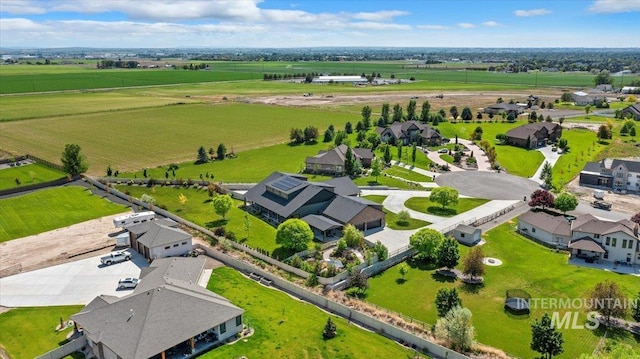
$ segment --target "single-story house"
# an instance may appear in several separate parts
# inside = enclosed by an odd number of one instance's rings
[[[442,144],[443,139],[440,133],[427,124],[423,124],[417,121],[404,121],[406,122],[395,121],[388,127],[377,127],[376,131],[380,136],[381,141],[387,143],[401,143],[405,145],[413,143],[417,143],[419,145],[425,145],[434,146]]]
[[[178,228],[176,222],[168,219],[160,219],[137,224],[126,228],[129,234],[129,241],[132,248],[149,260],[186,254],[192,250],[192,236],[188,233]]]
[[[621,89],[621,93],[624,94],[640,94],[640,87],[629,86],[625,86]]]
[[[580,173],[579,181],[579,185],[600,187],[617,191],[621,191],[640,192],[640,161],[620,159],[604,159],[598,162],[588,162]]]
[[[344,175],[345,169],[345,160],[348,147],[344,143],[328,151],[321,150],[316,156],[306,158],[305,163],[306,172],[313,173],[319,173],[337,175]],[[374,156],[373,152],[369,149],[361,148],[353,148],[352,152],[355,158],[366,168],[370,167]]]
[[[158,259],[142,271],[140,283],[132,293],[121,298],[103,295],[97,297],[71,318],[85,334],[86,343],[94,357],[99,359],[122,358],[137,359],[158,358],[162,359],[178,355],[183,358],[189,358],[209,350],[237,334],[243,330],[242,316],[244,311],[224,298],[198,285],[198,281],[204,269],[204,257],[188,258],[168,258]]]
[[[335,178],[324,182],[309,182],[305,176],[275,172],[268,177],[250,189],[245,194],[245,199],[251,212],[260,215],[271,224],[275,226],[290,218],[300,218],[309,224],[318,239],[323,240],[337,236],[346,224],[352,224],[362,230],[367,230],[385,226],[385,215],[380,204],[357,197],[359,190],[348,177]]]
[[[511,145],[530,149],[545,146],[548,141],[555,142],[562,136],[562,128],[558,123],[544,122],[540,122],[538,123],[532,123],[520,126],[510,130],[506,134],[507,138],[506,142]]]
[[[520,216],[518,224],[518,232],[553,247],[570,249],[572,257],[611,262],[626,263],[631,265],[640,264],[640,237],[638,233],[638,224],[625,219],[614,222],[603,220],[589,214],[578,217],[572,220],[562,216],[556,216],[543,212],[530,211]]]
[[[497,115],[503,113],[507,114],[512,113],[516,117],[524,112],[524,107],[514,104],[506,103],[502,102],[502,103],[493,104],[483,108],[483,112],[487,114]]]
[[[460,224],[453,231],[453,237],[459,242],[466,245],[470,246],[478,243],[481,239],[481,229],[474,227]]]
[[[624,119],[624,118],[628,118],[628,117],[637,121],[640,121],[640,104],[634,104],[627,107],[620,111],[620,117]]]
[[[368,83],[367,78],[359,76],[338,76],[326,75],[322,75],[312,79],[312,83],[318,83],[322,84],[333,83],[343,83],[364,84]]]

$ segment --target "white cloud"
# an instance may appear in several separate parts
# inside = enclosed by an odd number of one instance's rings
[[[37,14],[42,14],[46,13],[46,9],[39,4],[35,2],[28,0],[2,0],[0,3],[0,12],[8,13],[14,15]]]
[[[523,10],[518,10],[514,11],[514,15],[521,17],[527,17],[544,15],[552,13],[551,11],[543,8],[539,8],[541,9]]]
[[[421,29],[432,30],[445,30],[449,28],[449,27],[441,25],[418,25],[417,27]]]
[[[401,16],[409,15],[409,13],[405,11],[393,10],[391,11],[364,12],[357,13],[353,15],[354,20],[355,19],[369,21],[384,21],[391,20],[396,17]]]
[[[461,28],[468,29],[475,28],[475,25],[474,25],[470,23],[458,23],[457,26]]]
[[[503,25],[495,21],[487,21],[482,23],[482,25],[486,27],[499,27],[503,26]]]
[[[391,23],[375,22],[356,22],[354,23],[350,23],[347,27],[362,30],[411,30],[411,26],[407,25]]]
[[[2,30],[2,32],[33,32],[49,30],[47,26],[40,24],[28,19],[20,18],[0,18],[0,27]]]
[[[612,13],[631,12],[635,12],[640,11],[640,0],[595,0],[593,4],[589,7],[589,11],[597,13]]]

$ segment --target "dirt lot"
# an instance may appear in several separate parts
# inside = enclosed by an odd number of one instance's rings
[[[605,201],[612,203],[612,210],[629,214],[629,218],[636,213],[640,213],[640,196],[632,194],[618,194],[610,192],[605,193]],[[579,177],[577,177],[567,185],[567,189],[574,194],[579,197],[579,199],[587,204],[594,200],[593,194],[595,189],[588,187],[579,186]]]
[[[66,227],[43,233],[9,241],[0,244],[0,278],[25,271],[34,270],[70,261],[82,259],[111,251],[115,245],[115,239],[107,235],[119,232],[113,225],[113,218],[123,214],[118,214],[76,224]]]

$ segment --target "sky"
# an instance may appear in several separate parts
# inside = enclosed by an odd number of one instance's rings
[[[640,0],[505,0],[493,1],[471,0],[159,0],[0,0],[0,47],[41,48],[74,47],[115,48],[184,48],[195,47],[230,48],[359,47],[583,47],[587,48],[618,47],[640,47]]]

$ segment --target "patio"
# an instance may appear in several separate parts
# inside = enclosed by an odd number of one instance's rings
[[[634,275],[640,277],[640,265],[633,265],[622,262],[617,263],[601,260],[601,259],[593,261],[592,263],[588,263],[585,259],[577,258],[569,258],[568,263],[574,265],[585,267],[598,269],[602,270],[609,271],[621,274],[627,274]]]

